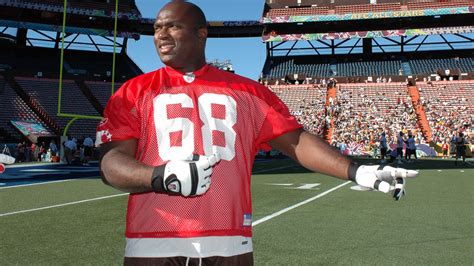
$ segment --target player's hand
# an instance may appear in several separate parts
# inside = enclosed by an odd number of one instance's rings
[[[171,161],[164,165],[156,167],[152,177],[152,187],[154,192],[164,192],[170,194],[178,194],[186,197],[202,195],[209,189],[211,182],[212,167],[220,161],[220,157],[217,153],[210,156],[194,155],[192,159],[180,161]]]
[[[394,191],[393,196],[395,200],[399,200],[405,193],[406,178],[412,178],[417,177],[418,171],[413,170],[409,170],[402,168],[396,168],[389,166],[383,166],[375,165],[371,166],[367,165],[362,165],[357,168],[355,173],[355,177],[353,179],[358,185],[369,188],[378,190],[387,194],[393,187]]]

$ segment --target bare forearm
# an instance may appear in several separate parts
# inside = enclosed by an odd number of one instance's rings
[[[343,155],[336,149],[328,144],[320,138],[305,132],[303,132],[300,138],[300,145],[297,145],[295,152],[295,159],[303,166],[311,170],[336,177],[342,179],[348,179],[347,172],[348,174],[348,168],[351,162],[349,158]]]
[[[152,191],[151,184],[151,177],[154,168],[143,164],[138,161],[133,157],[120,151],[110,151],[103,156],[100,166],[102,176],[108,184],[120,190],[132,193],[148,192]]]
[[[271,141],[272,146],[278,149],[298,162],[303,166],[310,170],[333,176],[342,179],[348,179],[348,170],[351,160],[347,157],[339,153],[339,151],[329,145],[323,140],[303,130],[298,130],[300,131],[291,132]]]

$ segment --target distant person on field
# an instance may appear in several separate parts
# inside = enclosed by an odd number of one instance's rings
[[[442,155],[443,153],[442,157],[443,159],[448,158],[449,158],[449,146],[447,142],[445,141],[447,140],[443,140],[442,147],[441,145],[442,151]]]
[[[49,143],[49,148],[51,153],[51,157],[59,155],[58,154],[58,149],[56,144],[54,140],[51,140],[50,145]]]
[[[77,141],[74,137],[72,140],[68,140],[64,143],[65,151],[65,158],[68,165],[71,165],[74,159],[77,148]]]
[[[416,150],[416,143],[413,135],[410,133],[408,134],[408,138],[406,141],[406,145],[405,160],[411,160],[411,155],[414,155],[415,159],[417,159]]]
[[[404,134],[402,131],[400,131],[398,136],[397,137],[396,145],[397,157],[398,160],[397,161],[398,164],[402,164],[403,154],[403,149],[405,141],[404,136],[403,138]]]
[[[379,142],[380,142],[380,148],[381,160],[380,162],[381,164],[386,163],[386,159],[385,159],[387,152],[387,144],[386,133],[384,132],[382,132]]]
[[[466,142],[464,136],[465,135],[461,132],[459,132],[458,136],[457,136],[455,141],[456,147],[456,152],[455,165],[457,165],[458,158],[462,157],[462,158],[464,165],[466,165],[465,158],[466,158],[465,151],[466,145],[465,147]]]
[[[83,165],[88,166],[93,153],[94,142],[92,138],[89,136],[85,138],[83,142],[84,152],[84,156]]]

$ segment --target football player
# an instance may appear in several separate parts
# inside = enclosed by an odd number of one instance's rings
[[[317,137],[303,130],[285,104],[267,88],[256,82],[206,64],[205,47],[208,31],[205,17],[200,8],[191,3],[183,1],[171,1],[160,10],[154,24],[154,42],[158,53],[165,67],[129,80],[109,100],[104,113],[104,120],[99,124],[97,140],[103,150],[100,167],[104,182],[116,188],[130,193],[127,212],[126,230],[125,265],[145,264],[162,265],[210,264],[217,265],[253,265],[252,227],[251,174],[255,155],[263,147],[271,146],[285,153],[306,168],[343,179],[349,179],[364,187],[389,192],[391,184],[397,187],[396,200],[403,194],[404,178],[417,175],[415,171],[384,166],[359,166]]]

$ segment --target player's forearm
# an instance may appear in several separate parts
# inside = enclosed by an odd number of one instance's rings
[[[295,156],[297,161],[303,166],[311,170],[332,176],[342,179],[348,179],[348,169],[351,161],[348,157],[343,155],[336,149],[328,144],[322,139],[307,132],[302,132],[300,138],[299,142],[295,149]]]
[[[103,155],[100,165],[101,174],[105,182],[113,187],[127,192],[134,193],[147,192],[152,191],[151,184],[151,177],[154,168],[143,164],[139,162],[133,157],[120,151],[112,150]]]
[[[339,151],[330,146],[323,140],[303,130],[297,130],[293,132],[290,132],[271,141],[270,143],[274,148],[278,149],[298,162],[303,166],[311,170],[336,177],[342,179],[348,179],[348,170],[351,160],[347,157],[339,153]]]

